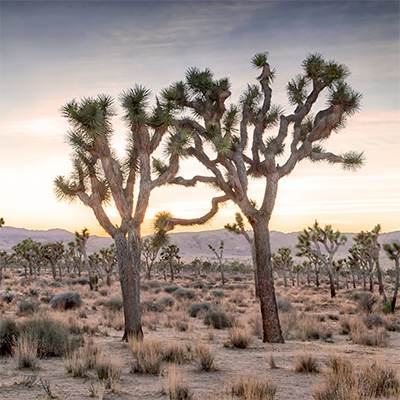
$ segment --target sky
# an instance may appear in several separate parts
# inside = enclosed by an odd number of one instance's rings
[[[329,223],[346,232],[369,229],[380,222],[384,231],[400,230],[400,1],[315,1],[247,1],[235,2],[175,1],[144,2],[128,1],[0,1],[0,214],[6,221],[6,225],[34,229],[62,228],[74,230],[87,226],[92,233],[103,234],[90,210],[79,203],[58,202],[53,192],[53,180],[58,175],[68,174],[70,167],[70,151],[64,139],[69,126],[61,116],[59,108],[69,100],[106,93],[118,98],[122,91],[139,83],[151,89],[153,96],[174,81],[183,79],[186,68],[194,66],[211,68],[217,77],[229,77],[232,84],[232,101],[236,101],[248,83],[255,83],[257,72],[250,65],[250,59],[257,52],[268,51],[270,64],[276,69],[277,77],[273,85],[273,102],[290,112],[285,90],[286,83],[301,71],[301,62],[310,53],[317,52],[348,66],[351,71],[350,84],[363,95],[361,111],[349,119],[344,130],[332,136],[324,145],[331,151],[364,150],[366,165],[356,172],[343,171],[339,166],[303,162],[281,182],[271,228],[285,232],[296,231],[318,220],[322,224]],[[168,210],[178,217],[194,217],[208,211],[213,192],[204,186],[188,189],[168,186],[153,192],[143,229],[144,234],[150,232],[152,219],[158,211]],[[237,208],[232,204],[226,204],[214,219],[202,226],[188,229],[217,229],[232,220]],[[114,144],[118,153],[122,153],[127,129],[119,113],[114,119],[115,135]],[[182,175],[189,177],[200,170],[193,161],[184,161]],[[263,180],[251,181],[251,194],[256,199],[263,191]],[[107,210],[114,219],[115,211],[111,206]]]

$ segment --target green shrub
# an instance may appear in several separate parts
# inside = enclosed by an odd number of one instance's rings
[[[78,308],[82,305],[82,302],[80,294],[76,292],[63,292],[65,293],[60,293],[55,295],[50,301],[50,306],[54,309],[62,310],[66,310]]]
[[[179,288],[178,286],[174,285],[170,285],[165,287],[164,286],[164,291],[167,293],[172,293],[176,292]]]
[[[80,343],[80,339],[70,335],[68,328],[62,323],[44,315],[35,317],[22,322],[19,331],[37,341],[38,347],[38,356],[42,358],[44,357],[63,356],[69,351],[77,348]]]
[[[211,309],[211,304],[207,302],[203,302],[201,303],[195,303],[191,304],[188,310],[189,315],[194,318],[198,316],[200,314],[204,314]]]
[[[194,299],[196,295],[195,291],[191,289],[180,288],[176,290],[175,289],[174,295],[179,298],[181,299],[185,299],[189,300]]]
[[[114,297],[106,300],[99,301],[98,304],[103,306],[111,311],[118,311],[122,309],[123,305],[123,303],[122,298],[118,297]]]
[[[21,300],[21,301],[18,306],[18,312],[23,315],[27,315],[32,314],[38,311],[39,309],[39,303],[35,301],[29,300]]]
[[[17,339],[18,335],[18,328],[16,322],[10,318],[0,320],[0,356],[7,356],[13,354],[13,347]]]
[[[230,317],[224,312],[220,310],[209,310],[205,316],[204,320],[204,324],[210,326],[211,326],[216,329],[220,329],[229,328],[232,326],[232,321]]]
[[[219,298],[223,298],[225,295],[223,291],[221,290],[214,290],[211,292],[214,297]]]

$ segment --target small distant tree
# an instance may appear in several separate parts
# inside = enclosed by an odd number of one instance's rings
[[[47,261],[51,268],[52,276],[54,280],[60,279],[61,281],[63,277],[63,270],[62,261],[64,257],[64,244],[61,242],[55,242],[53,243],[48,243],[41,245],[40,251],[43,258]],[[58,278],[56,277],[58,272]]]
[[[319,54],[313,54],[304,59],[302,73],[287,83],[288,100],[293,106],[293,110],[285,114],[280,106],[272,105],[272,85],[276,71],[270,66],[267,53],[261,53],[254,56],[252,63],[260,72],[257,85],[249,84],[241,97],[239,106],[226,104],[231,94],[228,78],[216,79],[209,69],[190,68],[186,74],[185,80],[172,85],[164,96],[175,103],[184,113],[175,121],[175,125],[188,131],[193,140],[185,149],[185,153],[199,162],[207,170],[209,175],[196,175],[191,178],[175,177],[168,180],[170,184],[193,186],[200,183],[211,185],[220,192],[212,199],[210,211],[199,217],[186,219],[173,217],[169,221],[169,226],[203,224],[216,215],[220,204],[231,200],[236,204],[252,227],[255,247],[260,307],[263,324],[263,340],[270,342],[284,342],[280,325],[272,269],[269,225],[273,213],[280,180],[289,175],[302,160],[321,161],[340,164],[347,169],[355,169],[361,165],[364,158],[362,153],[352,152],[337,154],[328,151],[321,145],[335,132],[344,126],[345,119],[359,109],[360,96],[345,81],[349,74],[347,67],[332,61],[327,61]],[[259,207],[250,197],[250,178],[262,178],[265,186]],[[312,116],[311,111],[320,99],[327,100],[327,106]],[[268,134],[275,127],[275,132]]]
[[[28,238],[23,240],[13,247],[13,250],[15,254],[15,258],[23,265],[24,269],[24,274],[26,278],[29,272],[29,276],[38,275],[40,270],[42,258],[41,253],[41,243],[40,243],[31,239],[32,238]]]
[[[395,276],[393,292],[392,298],[390,301],[389,306],[390,312],[394,313],[395,311],[397,298],[399,290],[400,282],[400,243],[396,242],[388,243],[383,246],[385,252],[389,259],[394,261],[395,267]]]
[[[286,247],[280,247],[276,253],[272,255],[272,261],[274,270],[281,272],[283,277],[284,283],[284,287],[288,287],[287,278],[287,273],[291,277],[293,287],[294,285],[294,280],[292,277],[292,273],[294,262],[290,249]]]
[[[87,250],[87,243],[89,239],[90,235],[88,228],[83,228],[81,232],[75,230],[75,241],[77,250],[80,254],[80,258],[83,264],[83,268],[87,271],[89,279],[90,290],[94,290],[94,277],[91,266],[92,265],[89,261],[89,258]]]
[[[116,249],[114,243],[108,247],[100,249],[99,252],[100,264],[102,271],[104,271],[106,277],[105,281],[107,286],[112,286],[112,276],[115,270],[117,264]]]
[[[221,277],[221,282],[224,287],[226,281],[224,271],[223,264],[224,240],[220,240],[219,246],[217,247],[212,246],[214,245],[208,244],[208,248],[212,251],[217,260],[218,267]]]
[[[142,253],[146,270],[146,277],[149,281],[151,279],[151,275],[154,264],[162,247],[168,243],[168,237],[166,231],[162,230],[157,230],[152,236],[143,240]]]
[[[169,244],[171,245],[164,246],[161,251],[160,257],[162,262],[164,265],[169,267],[171,281],[175,281],[175,270],[181,259],[179,247],[173,244]]]
[[[340,246],[343,246],[347,240],[346,236],[342,234],[337,230],[333,230],[332,225],[326,225],[325,227],[321,227],[316,220],[313,226],[306,228],[298,237],[297,249],[298,249],[300,255],[312,254],[319,259],[328,274],[331,297],[335,297],[336,295],[334,275],[335,275],[334,266],[334,257]]]
[[[0,227],[1,227],[5,224],[5,220],[1,217],[0,218]]]

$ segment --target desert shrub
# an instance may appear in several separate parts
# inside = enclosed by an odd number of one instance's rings
[[[164,291],[167,293],[173,293],[179,289],[179,286],[174,285],[164,286]]]
[[[249,325],[254,336],[255,336],[261,339],[263,338],[263,329],[262,322],[261,318],[257,315],[254,315],[250,317],[248,321]]]
[[[99,301],[98,304],[103,306],[109,310],[112,311],[118,311],[122,310],[123,305],[122,298],[120,297],[112,297],[112,298],[104,300]]]
[[[177,373],[175,365],[171,365],[168,369],[168,387],[166,391],[168,394],[170,400],[189,400],[193,399],[193,395],[187,385],[183,380],[181,376]]]
[[[319,372],[319,368],[317,360],[311,355],[302,354],[297,357],[295,363],[295,371],[298,373],[317,373]]]
[[[221,290],[213,290],[211,293],[214,297],[219,298],[223,298],[225,295],[223,291]]]
[[[16,345],[15,352],[15,356],[17,363],[18,368],[22,369],[23,368],[28,368],[33,370],[38,368],[38,361],[37,357],[38,353],[38,344],[37,339],[26,334],[21,334],[18,339]]]
[[[167,295],[162,297],[156,301],[146,301],[142,303],[142,308],[147,311],[156,312],[163,312],[168,308],[172,307],[175,303],[175,301],[173,297]]]
[[[196,289],[202,289],[206,288],[206,286],[204,282],[200,281],[196,281],[192,283],[191,286]]]
[[[280,318],[281,326],[284,338],[289,339],[290,339],[294,337],[298,322],[298,315],[296,311],[291,311],[293,312],[283,313],[280,316]],[[261,332],[260,330],[261,336],[259,337],[262,337],[262,323],[260,320],[258,323],[260,326]]]
[[[292,311],[293,307],[290,301],[286,299],[282,298],[277,298],[277,305],[280,312],[288,312]]]
[[[122,368],[118,363],[111,359],[107,359],[102,357],[97,363],[95,368],[98,378],[104,385],[106,390],[110,390],[111,392],[115,392],[121,377]]]
[[[215,356],[209,345],[204,344],[200,343],[196,345],[195,350],[196,359],[198,366],[201,371],[203,371],[207,372],[215,370],[214,359],[215,361]]]
[[[377,314],[367,314],[363,319],[364,324],[370,329],[376,327],[380,327],[385,325],[385,322],[381,316]]]
[[[27,315],[32,314],[38,311],[39,309],[39,304],[37,301],[29,300],[21,300],[19,304],[18,305],[18,313],[22,315]]]
[[[262,380],[254,376],[241,376],[232,384],[231,389],[231,394],[245,400],[274,400],[277,389],[276,385],[267,380]]]
[[[248,347],[252,341],[252,338],[250,332],[246,329],[242,327],[234,327],[229,330],[228,336],[228,340],[225,345],[229,347],[239,348],[240,349],[244,349]]]
[[[13,354],[13,348],[19,334],[17,324],[12,318],[7,318],[0,320],[0,356],[7,356]]]
[[[345,316],[340,318],[340,333],[344,335],[348,335],[350,333],[351,329],[351,320],[349,317]]]
[[[139,341],[133,339],[129,340],[129,345],[136,360],[132,363],[131,372],[136,373],[142,373],[147,374],[158,375],[160,372],[162,360],[162,355],[160,342],[156,340],[149,340]]]
[[[384,328],[374,328],[369,330],[365,329],[352,328],[350,338],[351,336],[351,341],[355,344],[359,344],[368,346],[379,347],[386,347],[388,343],[388,334]]]
[[[78,308],[82,305],[82,302],[80,294],[76,292],[63,292],[65,293],[60,293],[55,295],[50,301],[50,306],[54,309],[62,310],[66,310]]]
[[[179,288],[178,289],[174,291],[174,295],[178,298],[181,299],[185,299],[190,300],[195,298],[196,296],[196,295],[195,291],[191,289]]]
[[[391,367],[387,367],[374,363],[362,369],[358,376],[358,385],[361,393],[367,398],[376,398],[394,396],[400,394],[400,381],[395,372]]]
[[[195,303],[191,304],[188,310],[189,315],[194,318],[200,316],[198,315],[203,315],[208,311],[210,310],[211,306],[211,304],[207,302],[203,302],[199,303]]]
[[[66,326],[62,323],[44,315],[35,317],[22,322],[20,329],[21,333],[24,333],[35,340],[37,340],[38,346],[38,356],[41,357],[64,356],[66,352],[75,348],[80,344],[69,332]]]
[[[366,293],[361,293],[358,299],[358,308],[362,311],[367,313],[371,313],[373,309],[373,306],[377,303],[377,299],[373,294],[364,292]]]
[[[36,288],[29,288],[29,292],[28,292],[30,296],[35,297],[37,297],[39,294],[39,290]]]
[[[204,324],[210,326],[211,326],[215,329],[221,329],[230,328],[232,325],[232,321],[230,317],[224,312],[220,310],[216,310],[210,309],[206,314],[204,318]]]
[[[85,277],[76,277],[78,278],[73,278],[66,280],[66,283],[70,285],[88,285],[89,283],[89,278]]]
[[[8,288],[3,292],[1,293],[1,297],[2,301],[3,301],[8,304],[12,302],[15,296],[15,294]]]
[[[188,346],[183,344],[176,341],[168,342],[166,346],[162,351],[162,357],[163,361],[177,364],[181,364],[191,359],[191,350]]]
[[[64,363],[66,371],[74,377],[87,377],[88,375],[88,369],[86,365],[85,360],[79,352],[75,351],[69,354],[68,354],[64,361]]]

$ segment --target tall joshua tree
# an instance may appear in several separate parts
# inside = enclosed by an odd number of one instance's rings
[[[141,226],[148,206],[151,190],[165,183],[178,171],[180,151],[187,137],[181,130],[170,131],[172,104],[167,100],[157,101],[155,107],[149,109],[150,92],[145,87],[137,86],[122,93],[121,102],[124,113],[124,117],[129,129],[125,159],[119,159],[113,149],[111,143],[113,131],[111,121],[113,114],[113,98],[101,94],[95,98],[86,98],[78,102],[74,100],[65,105],[61,111],[70,123],[72,128],[67,137],[72,149],[72,174],[68,177],[59,176],[55,180],[55,192],[59,199],[78,199],[85,205],[91,208],[101,226],[114,240],[116,248],[125,319],[124,339],[127,340],[129,336],[142,337],[140,310],[139,275],[141,252]],[[152,155],[160,146],[168,136],[166,149],[169,155],[169,162],[160,166],[155,159],[153,166],[158,174],[152,174]],[[119,223],[113,223],[105,208],[107,201],[112,202],[119,214]]]
[[[183,116],[176,121],[176,125],[190,132],[193,142],[185,148],[185,153],[200,162],[208,171],[209,175],[196,175],[191,178],[177,177],[169,179],[170,184],[193,186],[199,183],[208,184],[221,192],[212,201],[211,210],[199,218],[183,219],[170,216],[168,223],[170,228],[179,225],[191,225],[204,223],[216,214],[220,204],[230,200],[237,204],[253,229],[259,287],[259,296],[263,325],[263,340],[270,342],[283,342],[276,301],[272,270],[269,224],[274,208],[280,180],[290,174],[297,165],[304,159],[337,163],[348,169],[356,168],[362,164],[364,154],[353,152],[338,154],[326,151],[321,145],[332,133],[342,127],[346,118],[358,109],[360,97],[345,81],[349,73],[345,66],[332,61],[326,61],[319,53],[307,56],[302,65],[302,73],[290,81],[287,86],[289,102],[293,105],[293,112],[283,113],[281,108],[272,104],[272,83],[276,72],[270,66],[266,52],[254,56],[251,63],[262,72],[258,77],[258,85],[249,84],[241,97],[239,106],[226,104],[231,94],[229,79],[215,79],[211,71],[192,68],[187,71],[185,81],[174,84],[164,94],[165,98],[173,102],[183,110]],[[249,177],[263,179],[266,185],[259,207],[249,196]],[[310,113],[317,100],[323,98],[326,92],[327,107],[312,117]],[[273,128],[277,128],[273,134],[267,134]],[[286,156],[282,161],[277,159]]]
[[[283,276],[284,282],[284,287],[288,287],[287,280],[287,274],[288,272],[292,282],[292,286],[294,286],[293,270],[294,266],[294,261],[291,252],[290,248],[286,247],[280,247],[276,253],[272,255],[272,260],[273,268],[278,271],[281,271]]]

